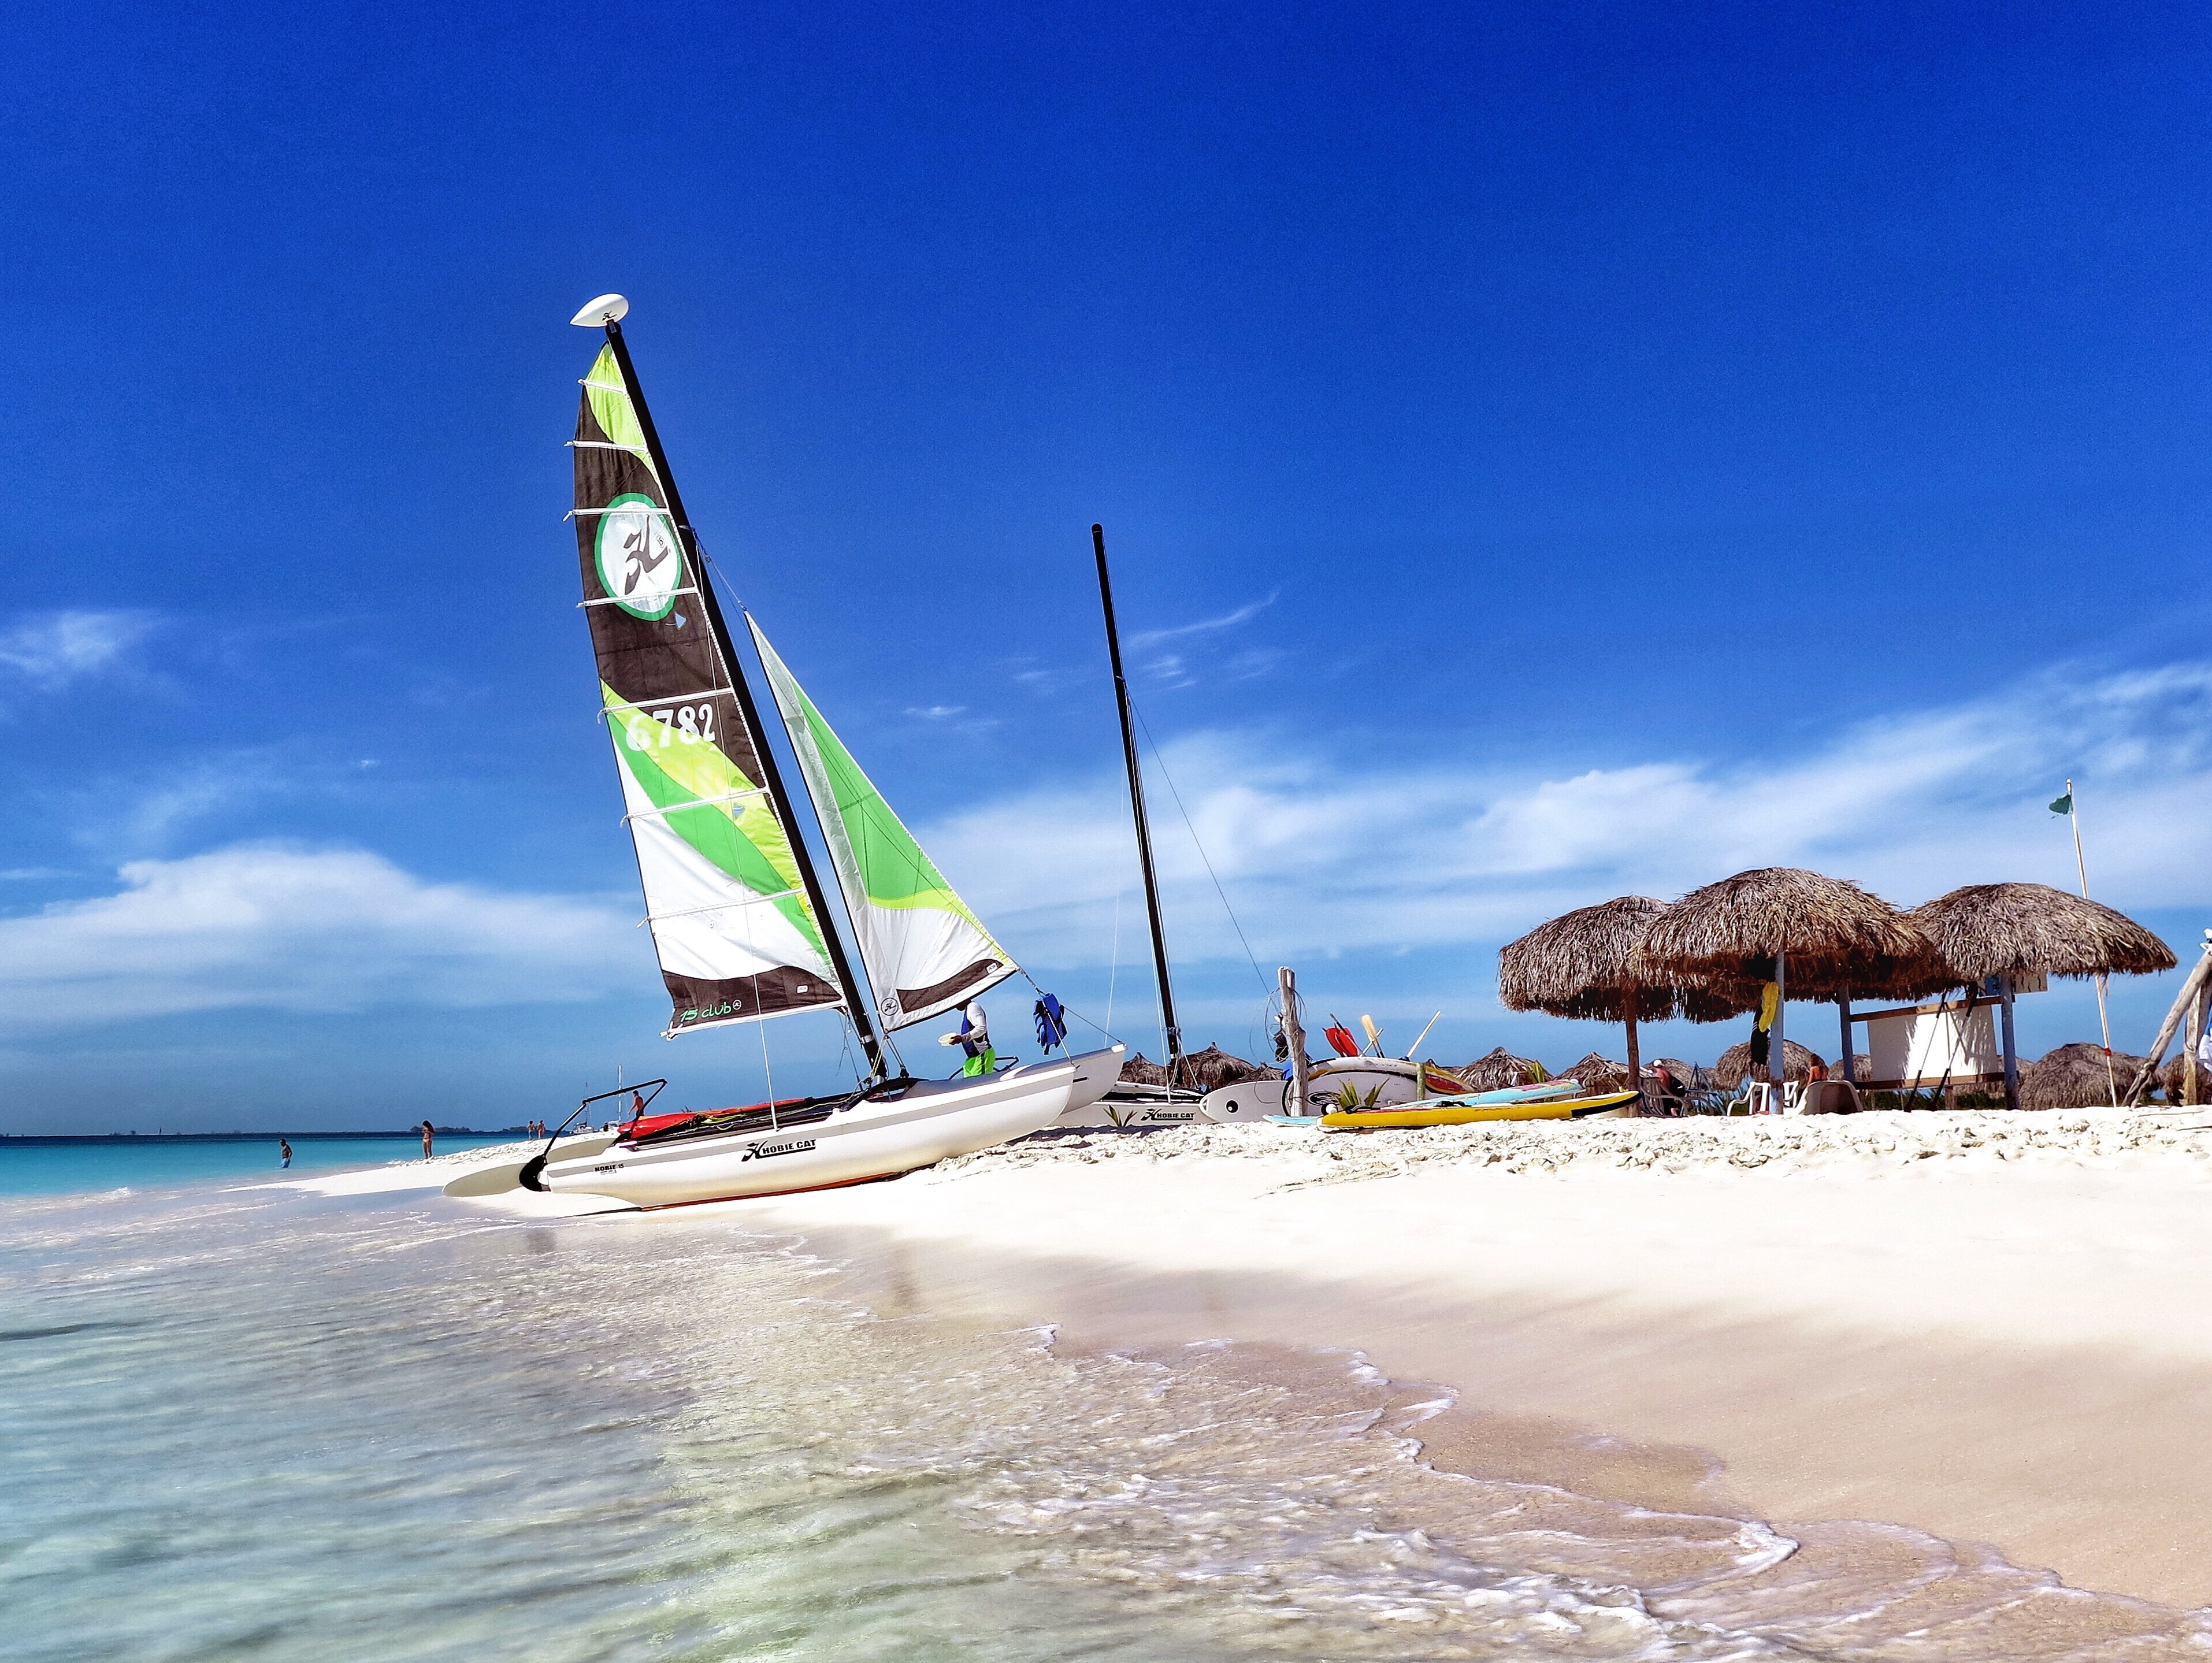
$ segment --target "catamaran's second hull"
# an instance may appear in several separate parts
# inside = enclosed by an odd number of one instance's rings
[[[647,1208],[796,1192],[891,1176],[1026,1135],[1049,1125],[1062,1112],[1086,1057],[1021,1065],[982,1077],[919,1082],[894,1094],[866,1098],[811,1124],[638,1145],[617,1144],[596,1156],[549,1164],[539,1176],[538,1188],[560,1193],[605,1195]]]

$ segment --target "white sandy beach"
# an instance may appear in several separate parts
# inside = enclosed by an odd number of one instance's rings
[[[1215,1339],[1359,1348],[1385,1373],[1454,1386],[1461,1410],[1430,1429],[1434,1459],[1662,1505],[1726,1506],[1778,1521],[1879,1520],[1998,1550],[2076,1585],[2191,1606],[2212,1604],[2212,1472],[2202,1458],[2212,1418],[2212,1307],[2201,1285],[2212,1256],[2212,1114],[2132,1119],[2083,1113],[1540,1124],[1329,1137],[1265,1126],[1043,1138],[886,1183],[665,1215],[723,1214],[848,1261],[878,1302],[1001,1322],[1055,1321],[1071,1345]],[[429,1185],[513,1152],[492,1150],[302,1184],[325,1192]],[[527,1214],[576,1211],[579,1204],[518,1193],[487,1204]]]

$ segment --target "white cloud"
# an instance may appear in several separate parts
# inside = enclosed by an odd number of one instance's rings
[[[929,720],[943,720],[963,713],[968,707],[963,706],[933,705],[926,707],[907,707],[904,714]]]
[[[1339,768],[1255,733],[1198,732],[1170,743],[1164,761],[1229,897],[1261,957],[1449,945],[1494,946],[1558,912],[1629,891],[1669,896],[1748,866],[1797,864],[1854,879],[1905,905],[1971,882],[2021,879],[2071,884],[2073,849],[2063,824],[2045,809],[2071,774],[2081,788],[2094,893],[2124,907],[2170,907],[2212,901],[2212,664],[2098,677],[2047,677],[1982,701],[1896,717],[1844,731],[1796,755],[1729,764],[1680,758],[1535,772],[1500,764],[1392,766],[1387,758]],[[924,844],[1010,945],[1046,964],[1096,962],[1103,956],[1116,887],[1135,884],[1125,789],[1103,774],[989,804],[923,832]],[[1152,771],[1152,821],[1177,958],[1243,956],[1162,772]]]
[[[1247,622],[1272,606],[1279,597],[1279,589],[1260,600],[1243,605],[1219,617],[1164,628],[1140,632],[1129,637],[1127,645],[1133,652],[1164,641],[1197,634],[1218,632]]]
[[[651,981],[650,950],[631,911],[595,898],[501,892],[468,884],[426,883],[372,853],[258,844],[236,846],[178,860],[142,860],[122,866],[118,894],[53,905],[37,913],[0,920],[0,1029],[24,1030],[124,1023],[139,1017],[245,1007],[316,1015],[398,1004],[462,1008],[575,1001]]]
[[[151,633],[155,622],[149,615],[137,611],[76,610],[23,616],[0,630],[0,665],[41,690],[52,690],[106,667]]]

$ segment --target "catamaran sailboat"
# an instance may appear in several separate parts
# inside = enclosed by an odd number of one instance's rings
[[[1037,1131],[1113,1087],[1122,1046],[963,1077],[921,1081],[886,1064],[884,1035],[953,1010],[1020,969],[945,880],[835,734],[749,613],[744,616],[835,871],[872,999],[850,961],[793,808],[641,391],[620,328],[628,301],[610,294],[592,302],[571,321],[605,331],[605,343],[584,379],[574,446],[575,522],[586,614],[653,943],[672,1006],[668,1036],[810,1011],[838,1009],[851,1022],[869,1072],[853,1091],[708,1114],[640,1118],[596,1154],[526,1164],[519,1180],[531,1189],[592,1193],[657,1206],[837,1186],[895,1174]]]

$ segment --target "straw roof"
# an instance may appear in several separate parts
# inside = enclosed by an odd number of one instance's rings
[[[1451,1071],[1465,1080],[1471,1089],[1487,1090],[1533,1083],[1549,1075],[1541,1064],[1534,1059],[1516,1057],[1500,1046],[1484,1056]]]
[[[1635,983],[1634,1015],[1640,1021],[1661,1021],[1679,1013],[1679,996],[1666,978],[1632,968],[1634,951],[1649,926],[1668,909],[1652,897],[1629,895],[1577,909],[1548,921],[1499,950],[1499,997],[1510,1010],[1536,1011],[1566,1018],[1621,1022],[1628,1013],[1627,984]]]
[[[2050,1109],[2111,1106],[2113,1078],[2123,1095],[2144,1059],[2114,1052],[2109,1078],[2101,1047],[2089,1042],[2076,1042],[2060,1047],[2020,1070],[2020,1097],[2023,1109]]]
[[[1561,1071],[1561,1077],[1572,1077],[1593,1095],[1630,1089],[1631,1083],[1626,1063],[1612,1061],[1594,1052]]]
[[[1791,1002],[1831,1003],[1840,998],[1856,1002],[1910,1002],[1954,992],[1964,985],[1964,979],[1942,962],[1931,947],[1907,957],[1878,953],[1808,966],[1799,957],[1792,955],[1786,963],[1787,996]],[[1743,978],[1717,977],[1685,988],[1686,1007],[1692,1020],[1720,1020],[1757,1009],[1764,982],[1771,973],[1771,962],[1753,961],[1751,975]],[[1698,1017],[1697,1010],[1710,1005],[1720,1015]]]
[[[1726,1049],[1709,1071],[1723,1088],[1731,1089],[1740,1085],[1751,1071],[1749,1043],[1745,1041]],[[1801,1081],[1809,1077],[1809,1068],[1814,1065],[1826,1066],[1823,1058],[1794,1041],[1785,1039],[1786,1079]]]
[[[1252,1063],[1224,1052],[1217,1045],[1210,1045],[1202,1051],[1185,1056],[1186,1072],[1178,1077],[1178,1085],[1194,1083],[1200,1091],[1210,1091],[1226,1086],[1258,1079],[1277,1077],[1277,1069]]]
[[[1799,869],[1770,868],[1745,871],[1686,894],[1650,925],[1634,956],[1639,973],[1656,978],[1687,979],[1723,990],[1729,984],[1765,980],[1765,962],[1778,950],[1788,954],[1787,979],[1791,997],[1831,998],[1875,976],[1893,975],[1899,965],[1921,965],[1933,958],[1930,945],[1918,929],[1892,905],[1846,881]]]
[[[2157,936],[2112,908],[2042,883],[2009,883],[1962,887],[1914,909],[1908,916],[1923,931],[1959,981],[1978,983],[1990,975],[2042,974],[2058,977],[2084,977],[2101,974],[2154,974],[2175,968],[2176,956]]]
[[[1140,1051],[1126,1060],[1118,1073],[1117,1079],[1119,1083],[1164,1087],[1167,1083],[1164,1065],[1148,1060]]]
[[[1211,1045],[1202,1051],[1184,1055],[1175,1082],[1177,1089],[1212,1090],[1226,1085],[1275,1076],[1275,1069],[1248,1062],[1222,1050],[1218,1045]],[[1117,1077],[1120,1082],[1158,1087],[1168,1083],[1165,1065],[1148,1060],[1141,1052],[1126,1060]]]
[[[2183,1100],[2185,1064],[2187,1060],[2185,1052],[2178,1052],[2160,1068],[2156,1081],[2163,1089],[2166,1102],[2179,1105]],[[2197,1095],[2199,1104],[2212,1104],[2212,1070],[2199,1063],[2197,1071]]]

